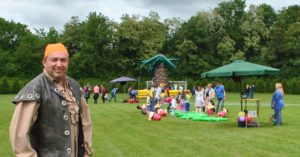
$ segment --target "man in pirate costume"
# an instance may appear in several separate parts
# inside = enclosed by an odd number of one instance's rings
[[[22,89],[18,93],[12,101],[16,106],[10,126],[10,139],[15,156],[20,157],[87,157],[92,155],[92,126],[90,114],[88,106],[83,96],[83,92],[79,84],[74,80],[66,75],[69,62],[69,55],[67,50],[63,44],[59,43],[47,44],[42,62],[44,68],[42,73],[31,81]]]

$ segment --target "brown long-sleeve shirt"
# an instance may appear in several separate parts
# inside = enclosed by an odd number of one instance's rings
[[[10,126],[9,131],[10,135],[10,139],[14,153],[16,157],[37,157],[37,153],[35,151],[31,146],[28,136],[29,131],[31,126],[34,124],[37,119],[38,113],[38,109],[40,105],[37,101],[30,101],[28,102],[20,102],[16,104],[15,112],[14,112]],[[76,150],[74,151],[72,153],[72,157],[77,157],[78,155],[76,149],[78,151],[77,144],[78,127],[79,109],[77,105],[75,98],[72,93],[68,86],[62,87],[57,84],[57,88],[62,91],[67,102],[71,118],[71,130],[72,150]],[[83,97],[81,97],[82,117],[82,122],[84,137],[84,145],[86,154],[92,154],[92,126],[89,108],[88,105]]]

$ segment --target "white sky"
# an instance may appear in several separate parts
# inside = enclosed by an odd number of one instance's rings
[[[69,21],[72,16],[78,16],[82,20],[86,20],[86,18],[90,12],[95,12],[100,13],[112,20],[119,22],[122,15],[126,13],[130,15],[135,14],[139,14],[142,16],[148,16],[149,11],[154,11],[158,13],[162,20],[167,18],[178,17],[184,20],[188,20],[192,16],[196,15],[197,11],[208,11],[216,7],[218,3],[225,0],[0,0],[0,17],[8,20],[12,20],[27,25],[30,29],[37,28],[43,28],[47,29],[52,26],[59,30],[63,30],[63,25]],[[247,7],[251,4],[258,5],[264,3],[271,5],[276,10],[280,10],[284,7],[297,4],[300,5],[300,0],[246,0]]]

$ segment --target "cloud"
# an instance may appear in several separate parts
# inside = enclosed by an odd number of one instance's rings
[[[77,16],[82,20],[86,20],[86,18],[90,12],[94,12],[101,13],[112,20],[119,22],[120,18],[123,14],[139,14],[142,16],[148,16],[149,11],[154,11],[158,13],[162,20],[167,18],[178,17],[187,21],[192,16],[196,15],[197,12],[211,10],[224,0],[107,0],[35,0],[0,0],[0,17],[17,22],[28,25],[30,29],[37,28],[43,28],[47,29],[52,26],[59,30],[63,30],[63,25],[69,21],[72,16]],[[251,4],[258,5],[262,3],[270,4],[275,10],[278,10],[285,6],[288,6],[292,4],[300,4],[299,0],[257,0],[246,0],[247,7]]]

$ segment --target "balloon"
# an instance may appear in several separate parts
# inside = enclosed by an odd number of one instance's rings
[[[246,118],[244,116],[240,116],[238,119],[239,122],[245,122]]]
[[[223,111],[222,111],[218,113],[218,116],[221,117],[225,117],[226,115],[227,114]]]
[[[159,114],[155,113],[153,116],[153,120],[158,121],[160,121],[161,117]]]
[[[135,100],[131,99],[130,98],[129,103],[134,103],[134,101]]]
[[[253,120],[253,118],[249,116],[247,116],[247,123],[251,123]]]
[[[238,115],[239,117],[244,116],[245,116],[245,112],[242,112],[242,111],[238,113]]]
[[[165,111],[163,110],[159,112],[160,116],[165,117],[167,115]]]
[[[171,103],[172,99],[172,98],[169,97],[165,99],[165,102],[170,103]]]
[[[207,110],[207,114],[210,115],[212,115],[214,111],[210,109],[211,110]]]

